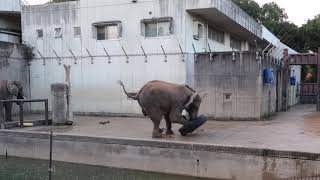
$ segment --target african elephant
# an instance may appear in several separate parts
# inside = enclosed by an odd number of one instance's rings
[[[162,81],[155,80],[149,82],[142,87],[138,93],[128,93],[125,88],[124,84],[120,80],[119,82],[127,96],[132,99],[137,100],[139,104],[142,109],[144,116],[148,116],[152,120],[154,127],[152,135],[153,138],[163,138],[162,131],[159,126],[163,116],[165,117],[167,130],[166,131],[166,135],[172,135],[172,123],[176,123],[184,125],[189,125],[190,121],[181,116],[183,110],[186,110],[189,114],[191,121],[197,117],[198,112],[201,102],[201,98],[195,90],[190,87],[186,85],[178,84],[174,84]]]
[[[24,99],[23,87],[22,86],[21,82],[17,81],[5,80],[0,80],[0,100],[8,100],[13,98],[13,96],[16,96],[17,99]],[[6,117],[6,121],[11,121],[12,119],[11,115],[12,103],[0,103],[0,121],[3,117],[2,111],[4,107],[5,109]],[[0,122],[1,124],[1,120]]]

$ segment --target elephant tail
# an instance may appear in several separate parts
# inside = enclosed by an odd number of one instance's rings
[[[138,100],[138,93],[129,93],[127,92],[123,83],[120,79],[118,82],[122,87],[124,91],[128,98],[135,99],[133,100]]]

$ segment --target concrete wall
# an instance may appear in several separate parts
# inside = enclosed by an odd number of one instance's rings
[[[160,141],[155,143],[154,141],[91,137],[64,135],[58,135],[53,136],[53,160],[67,162],[79,163],[83,164],[121,168],[184,175],[217,179],[237,179],[274,180],[297,177],[306,177],[319,174],[320,165],[319,161],[318,154],[307,153],[285,152],[278,151],[235,147],[226,147],[222,146],[169,142],[164,142]],[[49,155],[49,135],[45,133],[34,133],[22,132],[0,131],[0,155],[4,155],[27,158],[47,160]]]
[[[0,7],[0,13],[1,11],[4,12],[20,12],[21,10],[21,0],[1,0]]]
[[[277,103],[276,99],[280,97],[281,91],[279,90],[278,97],[277,94],[276,78],[274,83],[270,84],[263,83],[263,69],[272,67],[276,73],[280,68],[271,62],[267,63],[263,59],[261,64],[256,58],[255,53],[244,52],[235,54],[235,60],[232,60],[232,52],[228,53],[220,53],[214,54],[213,60],[211,62],[209,54],[200,54],[197,56],[197,60],[194,64],[194,85],[200,92],[202,91],[208,93],[208,95],[203,101],[201,105],[201,113],[205,113],[215,119],[227,119],[242,120],[259,119],[263,117],[268,117],[276,112]],[[283,84],[279,83],[278,88],[280,89]],[[231,95],[229,99],[225,96]]]
[[[192,56],[186,53],[193,53],[192,42],[199,51],[205,51],[207,47],[206,42],[202,48],[198,45],[208,40],[198,42],[193,39],[193,16],[185,11],[185,2],[180,0],[162,0],[148,1],[144,0],[133,3],[123,0],[119,1],[111,0],[106,1],[96,0],[80,0],[82,1],[46,5],[30,6],[24,6],[22,14],[23,40],[36,47],[46,59],[46,63],[43,67],[43,61],[38,54],[36,58],[31,64],[31,86],[32,98],[50,98],[50,83],[64,82],[64,72],[63,67],[58,65],[58,60],[53,52],[54,49],[61,58],[63,64],[71,64],[71,79],[73,92],[74,108],[76,112],[93,113],[102,113],[141,114],[140,108],[136,102],[128,101],[117,82],[122,79],[131,91],[138,91],[147,81],[157,79],[177,83],[187,83],[187,65],[189,59],[193,60]],[[146,38],[141,35],[141,28],[140,21],[147,18],[160,17],[169,17],[174,18],[174,34],[168,37],[154,38]],[[122,37],[118,40],[109,40],[99,41],[93,38],[93,22],[118,20],[122,22]],[[211,41],[212,50],[218,51],[230,50],[230,44],[227,39],[225,45],[218,46]],[[62,28],[62,38],[54,38],[54,28]],[[81,37],[74,37],[73,27],[81,27]],[[44,36],[40,39],[35,36],[37,29],[43,29]],[[141,49],[142,45],[149,56],[147,64]],[[162,44],[168,56],[167,63],[164,62],[165,58],[161,48]],[[111,63],[109,63],[103,48],[108,51],[111,56]],[[126,63],[126,58],[121,46],[125,49],[129,57],[129,63]],[[77,59],[76,65],[70,51],[74,53]],[[93,58],[93,65],[86,49],[88,49]],[[179,43],[186,54],[182,57]],[[33,110],[40,110],[42,106],[33,106]],[[128,11],[133,12],[128,15]]]
[[[23,45],[10,43],[0,42],[0,80],[17,80],[22,82],[24,89],[25,93],[24,91],[26,97],[30,97],[29,92],[29,81],[28,68],[25,61],[21,55],[23,51],[21,46]],[[17,108],[18,109],[16,105],[14,105],[14,112],[17,112]],[[6,58],[11,51],[12,51],[10,58]]]

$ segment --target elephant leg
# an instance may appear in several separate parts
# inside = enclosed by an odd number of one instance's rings
[[[163,115],[160,113],[156,112],[156,113],[154,112],[152,113],[148,113],[150,118],[151,118],[152,121],[154,126],[152,136],[152,138],[162,138],[164,137],[162,133],[161,134],[160,123],[161,122]]]
[[[166,128],[167,126],[166,134],[169,135],[173,135],[174,134],[172,130],[172,125],[169,115],[165,114],[167,115],[164,115],[166,122]]]
[[[178,109],[174,109],[171,111],[169,116],[172,123],[176,123],[184,125],[189,125],[191,122],[184,118],[181,114],[182,114],[182,110],[180,110],[177,108]]]
[[[12,103],[4,103],[5,113],[5,119],[7,122],[11,122],[12,120]]]

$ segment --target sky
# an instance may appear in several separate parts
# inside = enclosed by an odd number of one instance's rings
[[[257,2],[261,5],[265,3],[271,2],[274,1],[280,5],[280,7],[284,8],[288,14],[289,20],[299,26],[307,22],[308,19],[311,19],[318,14],[320,14],[320,0],[270,0],[254,0]],[[30,4],[42,4],[47,2],[49,0],[25,0]]]
[[[316,15],[320,14],[320,0],[254,0],[257,2],[261,5],[262,5],[269,2],[276,2],[280,7],[285,9],[288,15],[290,21],[294,23],[299,26],[307,22],[308,19],[313,19]]]

